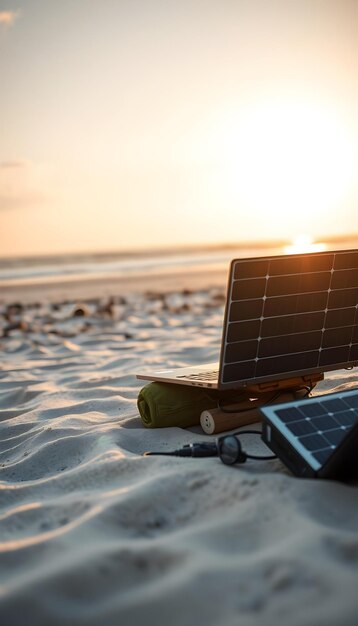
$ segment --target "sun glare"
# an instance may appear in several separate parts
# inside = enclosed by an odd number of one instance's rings
[[[344,113],[328,103],[297,97],[264,98],[256,105],[252,103],[239,111],[229,110],[217,112],[216,116],[202,126],[190,146],[186,146],[190,161],[207,160],[211,162],[216,173],[216,184],[220,190],[222,204],[241,214],[244,210],[253,219],[257,219],[257,231],[265,229],[268,236],[286,236],[291,230],[315,233],[324,232],[330,228],[330,221],[336,221],[352,191],[353,171],[353,140]]]
[[[291,102],[286,105],[268,104],[252,113],[248,120],[243,139],[246,155],[243,165],[244,176],[242,181],[248,201],[255,207],[272,213],[273,218],[286,219],[288,212],[293,220],[314,220],[340,201],[348,186],[352,167],[348,132],[333,113],[322,107]]]
[[[308,235],[303,234],[296,237],[290,245],[284,247],[284,254],[296,254],[312,252],[321,252],[327,249],[325,243],[314,242],[312,238]]]

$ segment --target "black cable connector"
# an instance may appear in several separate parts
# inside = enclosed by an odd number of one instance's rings
[[[181,448],[173,451],[165,452],[146,452],[143,454],[144,456],[155,455],[163,455],[183,457],[209,457],[218,456],[218,448],[215,442],[203,442],[199,443],[193,443],[185,445]]]
[[[202,442],[198,443],[192,443],[183,447],[190,449],[190,454],[187,456],[196,457],[207,457],[218,456],[218,448],[216,442]]]

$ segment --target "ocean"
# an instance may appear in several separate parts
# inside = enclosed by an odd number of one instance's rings
[[[37,285],[50,282],[76,281],[106,278],[117,278],[133,276],[145,276],[156,275],[174,271],[179,268],[184,270],[212,268],[228,267],[231,259],[240,256],[258,256],[275,251],[279,252],[280,248],[277,244],[271,246],[256,244],[252,246],[232,246],[211,248],[159,250],[124,252],[71,254],[51,256],[38,256],[18,258],[0,258],[0,288],[12,285],[31,284]]]
[[[156,250],[95,253],[68,254],[11,258],[0,258],[0,301],[29,300],[35,296],[39,299],[46,298],[80,298],[112,294],[114,283],[117,291],[121,289],[120,283],[124,291],[131,289],[147,290],[161,288],[172,290],[186,288],[199,288],[199,285],[218,285],[225,287],[230,261],[235,258],[341,249],[358,249],[358,237],[354,236],[313,244],[304,248],[289,246],[286,242],[259,243],[243,243],[218,246],[185,247],[162,250]]]

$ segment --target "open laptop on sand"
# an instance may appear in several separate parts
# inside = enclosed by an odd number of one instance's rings
[[[301,385],[322,378],[325,371],[352,367],[358,365],[358,250],[340,250],[302,254],[235,259],[231,262],[228,280],[226,302],[219,362],[183,368],[138,373],[136,378],[147,380],[220,389],[252,388],[263,391],[279,387],[279,382],[298,378]]]

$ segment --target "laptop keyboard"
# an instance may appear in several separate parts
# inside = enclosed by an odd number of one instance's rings
[[[177,378],[183,378],[191,380],[207,381],[208,380],[218,380],[219,370],[215,370],[211,371],[197,373],[194,373],[189,375],[185,375],[177,376]]]

